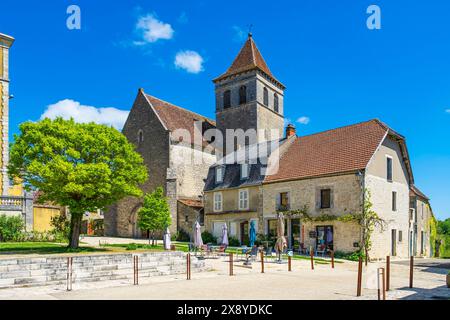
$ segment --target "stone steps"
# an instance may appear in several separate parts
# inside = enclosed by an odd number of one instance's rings
[[[42,258],[37,258],[0,259],[0,289],[5,288],[32,286],[55,285],[62,285],[67,283],[67,257],[54,257]],[[109,280],[124,280],[128,279],[132,280],[134,276],[133,261],[133,254],[112,254],[108,255],[77,256],[73,257],[72,270],[72,279],[73,283],[102,281]],[[138,262],[139,270],[139,277],[148,277],[186,273],[186,257],[184,253],[180,252],[162,252],[160,253],[148,253],[136,254],[139,258]],[[200,261],[192,256],[192,270],[198,272],[206,270],[204,261]]]

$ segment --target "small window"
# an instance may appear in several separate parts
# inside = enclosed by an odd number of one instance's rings
[[[239,102],[240,104],[244,104],[247,103],[247,91],[246,86],[241,86],[239,90]]]
[[[214,211],[217,212],[222,211],[222,194],[220,193],[214,193]]]
[[[224,109],[232,107],[231,106],[231,92],[232,91],[228,90],[224,92],[223,101]]]
[[[397,211],[397,192],[393,191],[395,192],[392,192],[392,211]]]
[[[388,157],[387,158],[387,180],[390,182],[394,181],[393,180],[393,162],[392,158]]]
[[[263,93],[263,104],[266,106],[270,105],[269,104],[268,89],[266,88],[264,88]]]
[[[283,193],[279,193],[279,196],[277,208],[280,211],[289,210],[289,193],[287,192],[281,192]]]
[[[248,164],[241,164],[241,180],[247,179],[249,176],[249,168],[250,168]]]
[[[421,207],[421,217],[423,221],[424,218],[424,205],[422,202]]]
[[[249,206],[248,195],[248,190],[240,190],[239,193],[239,209],[242,210],[248,210]]]
[[[274,97],[274,110],[275,112],[279,112],[279,99],[277,94],[275,92]]]
[[[187,214],[185,217],[185,223],[189,223],[189,217]]]
[[[323,189],[320,191],[321,209],[326,209],[331,208],[331,189]]]
[[[138,143],[142,143],[144,140],[144,135],[142,130],[139,130],[138,133]]]
[[[218,166],[217,168],[216,166],[216,183],[220,183],[223,182],[223,172],[224,170],[222,166]]]
[[[403,234],[401,230],[399,230],[398,233],[398,241],[401,242],[403,241]]]
[[[199,212],[198,220],[200,225],[203,226],[204,224],[204,211],[202,208]]]

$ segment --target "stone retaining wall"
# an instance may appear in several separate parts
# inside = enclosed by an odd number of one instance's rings
[[[186,272],[186,254],[182,252],[159,252],[155,253],[123,254],[93,255],[73,256],[72,273],[73,283],[112,280],[130,279],[131,284],[133,280],[133,256],[139,256],[139,278],[167,275],[181,274]],[[7,288],[52,285],[65,285],[67,282],[67,257],[38,257],[32,258],[0,259],[0,289]],[[193,256],[191,259],[191,264],[192,272],[206,271],[207,268],[204,261],[198,260]]]

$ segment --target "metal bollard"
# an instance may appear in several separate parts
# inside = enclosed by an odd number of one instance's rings
[[[387,256],[386,259],[386,291],[389,291],[390,289],[390,256]]]
[[[261,273],[264,273],[264,253],[265,252],[261,251]]]
[[[72,291],[72,282],[73,264],[73,257],[68,257],[67,260],[67,291]]]
[[[311,269],[314,270],[314,249],[312,248],[310,249],[311,265]]]
[[[189,252],[187,255],[186,267],[187,265],[187,280],[191,280],[191,255]]]
[[[134,285],[138,285],[139,283],[139,257],[136,255],[137,256],[133,256],[133,260],[134,276]]]
[[[229,272],[230,276],[233,276],[233,253],[230,253],[229,256]]]
[[[378,300],[381,300],[381,296],[380,281],[380,273],[382,277],[381,281],[382,285],[382,292],[383,300],[386,300],[386,296],[385,279],[385,269],[383,268],[378,268],[377,273],[377,282],[378,296]]]
[[[291,272],[292,270],[292,260],[291,262],[292,258],[291,256],[288,256],[288,271]]]
[[[331,251],[331,266],[333,270],[335,268],[334,261],[334,251]]]
[[[410,261],[410,276],[409,287],[412,288],[413,288],[413,277],[414,261],[414,256],[411,256]]]
[[[362,265],[363,263],[361,255],[359,258],[358,266],[358,270],[357,287],[357,297],[359,297],[361,296],[362,278]]]

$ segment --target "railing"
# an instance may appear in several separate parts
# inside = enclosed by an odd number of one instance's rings
[[[22,210],[25,198],[24,197],[6,196],[0,196],[0,210]]]

